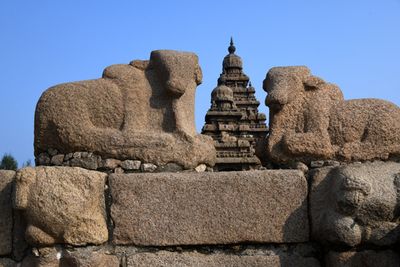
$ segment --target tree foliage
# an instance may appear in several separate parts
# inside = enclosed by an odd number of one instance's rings
[[[10,154],[4,154],[0,163],[0,169],[9,170],[17,170],[18,166],[18,164],[14,157]]]
[[[32,166],[32,163],[30,159],[28,160],[22,164],[22,168],[28,167]]]

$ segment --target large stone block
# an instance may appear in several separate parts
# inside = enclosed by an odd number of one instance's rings
[[[62,154],[80,151],[94,152],[104,158],[127,159],[135,159],[158,165],[162,165],[173,162],[188,168],[193,168],[202,163],[214,165],[216,153],[211,137],[196,134],[194,119],[194,102],[196,86],[201,83],[202,75],[197,56],[192,53],[167,50],[159,50],[151,52],[150,60],[136,60],[128,64],[111,65],[104,70],[102,79],[68,83],[55,86],[44,92],[37,105],[35,116],[35,155],[37,156],[51,148]]]
[[[6,255],[11,253],[12,249],[12,229],[13,225],[12,202],[12,190],[15,173],[14,171],[0,170],[0,255]]]
[[[313,172],[310,196],[310,207],[312,222],[312,237],[320,242],[341,245],[354,246],[366,243],[382,246],[392,245],[400,240],[400,228],[399,223],[400,215],[399,210],[400,188],[400,163],[375,161],[371,163],[356,163],[338,167],[328,167],[319,169]]]
[[[307,67],[301,66],[294,67],[274,67],[267,73],[263,88],[268,94],[265,102],[269,106],[270,118],[270,134],[268,140],[267,150],[272,160],[279,163],[286,163],[292,161],[310,162],[314,160],[335,159],[346,161],[362,161],[376,159],[387,159],[391,156],[400,156],[400,108],[391,102],[377,99],[363,99],[345,100],[339,87],[333,84],[328,83],[317,77],[312,75]]]
[[[391,250],[376,251],[370,250],[365,250],[363,251],[359,251],[337,252],[331,251],[326,255],[325,263],[327,267],[389,267],[396,267],[400,266],[400,259],[399,254]]]
[[[217,267],[246,267],[250,266],[255,267],[263,267],[267,266],[272,267],[289,267],[293,266],[304,267],[316,267],[320,266],[319,262],[314,258],[307,258],[296,255],[279,255],[275,254],[267,255],[241,255],[225,254],[221,253],[217,254],[203,254],[196,252],[186,252],[180,253],[174,252],[161,251],[154,253],[138,253],[128,257],[127,266],[130,267],[145,267],[149,266],[156,267],[173,267],[177,266],[184,267],[198,266]]]
[[[113,237],[114,244],[129,244],[159,246],[170,245],[219,244],[247,242],[281,243],[300,242],[306,242],[309,238],[309,229],[307,211],[307,182],[301,171],[290,170],[204,173],[163,173],[113,174],[109,178],[113,202],[111,208],[111,214],[115,225]]]
[[[52,245],[56,243],[67,243],[73,245],[98,244],[106,242],[108,238],[108,232],[106,222],[105,202],[104,191],[106,174],[100,172],[90,171],[81,168],[65,167],[30,167],[18,171],[16,177],[15,208],[24,211],[24,215],[27,225],[25,233],[25,238],[31,245]]]

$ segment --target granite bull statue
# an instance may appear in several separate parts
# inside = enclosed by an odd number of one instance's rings
[[[101,156],[119,159],[136,159],[161,165],[171,162],[180,164],[186,168],[192,168],[202,163],[213,166],[215,159],[215,151],[211,137],[196,134],[194,122],[194,106],[195,90],[202,80],[202,75],[197,56],[192,53],[167,50],[152,51],[149,61],[134,60],[129,64],[112,65],[106,68],[103,73],[103,77],[99,79],[61,84],[53,87],[44,92],[37,105],[35,116],[35,157],[50,148],[56,150],[63,154],[81,151],[93,152]]]
[[[296,161],[308,163],[314,160],[334,159],[344,161],[362,161],[376,159],[387,159],[392,156],[398,156],[400,152],[400,108],[387,101],[376,99],[365,99],[345,100],[341,91],[336,85],[325,82],[321,79],[312,75],[307,67],[301,66],[293,67],[274,67],[268,72],[262,88],[267,92],[266,103],[270,110],[270,133],[267,146],[267,151],[272,161],[276,163],[286,163]]]

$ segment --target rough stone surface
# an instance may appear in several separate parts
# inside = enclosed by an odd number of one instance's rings
[[[114,173],[120,174],[124,173],[124,169],[123,169],[119,167],[114,169]]]
[[[50,164],[51,159],[48,154],[44,152],[45,153],[40,153],[40,154],[36,156],[36,165],[46,165]]]
[[[104,190],[106,174],[79,168],[63,167],[28,167],[17,172],[16,179],[15,208],[19,210],[23,210],[27,226],[25,234],[25,239],[32,245],[51,245],[57,243],[67,243],[73,245],[98,244],[106,242],[108,238],[108,234],[105,216],[105,207]]]
[[[120,160],[114,159],[105,159],[104,161],[103,159],[102,167],[108,169],[114,169],[120,166],[121,162]]]
[[[400,259],[399,254],[391,250],[378,251],[368,250],[357,252],[356,251],[344,252],[336,252],[332,251],[327,254],[326,259],[326,266],[329,267],[384,267],[396,267],[400,266]]]
[[[183,168],[182,166],[175,163],[167,163],[167,164],[160,166],[158,166],[156,171],[159,172],[178,172],[183,170]]]
[[[217,267],[246,267],[250,266],[255,267],[263,267],[267,266],[272,267],[287,267],[291,266],[308,267],[320,266],[319,262],[314,258],[304,258],[299,256],[289,255],[243,255],[221,254],[203,254],[196,252],[186,252],[180,253],[174,252],[160,251],[155,253],[140,253],[130,256],[127,262],[129,267],[145,267],[149,266],[158,267],[173,267],[177,266],[184,267],[198,266]]]
[[[70,160],[70,166],[75,167],[80,167],[91,170],[96,170],[98,167],[98,159],[95,157],[74,157],[74,158]]]
[[[157,166],[153,164],[149,163],[143,163],[141,166],[141,170],[144,172],[152,172],[156,170],[157,168]]]
[[[135,159],[159,165],[174,162],[189,168],[193,168],[202,163],[214,165],[216,154],[211,137],[196,134],[194,122],[194,100],[196,87],[201,83],[202,75],[197,56],[192,53],[167,50],[152,51],[149,61],[134,60],[129,64],[112,65],[106,68],[101,79],[61,84],[53,87],[44,92],[37,105],[35,116],[35,156],[51,148],[56,149],[63,154],[79,151],[87,151],[95,153],[105,158],[128,159]]]
[[[17,261],[22,261],[29,249],[29,244],[26,242],[25,237],[26,222],[24,219],[23,215],[23,211],[18,210],[14,210],[13,215],[14,220],[13,231],[13,241],[12,258]]]
[[[310,163],[310,167],[313,168],[319,168],[324,166],[324,161],[320,160],[318,161],[313,161]]]
[[[204,164],[201,164],[195,168],[195,171],[198,172],[205,172],[207,168],[208,167]]]
[[[291,161],[300,161],[309,163],[314,160],[333,159],[344,161],[362,161],[374,159],[387,159],[391,156],[398,156],[400,152],[400,108],[387,101],[375,99],[368,99],[344,100],[341,90],[335,85],[328,83],[317,77],[311,75],[307,67],[300,66],[298,67],[274,67],[267,73],[263,88],[267,93],[266,104],[270,109],[270,133],[267,148],[270,158],[277,163],[283,163]]]
[[[64,160],[65,161],[67,161],[73,158],[74,153],[69,153],[65,155]]]
[[[61,266],[76,267],[74,266],[85,267],[118,267],[120,266],[120,262],[118,258],[116,256],[112,255],[108,255],[94,252],[95,253],[88,254],[76,253],[72,253],[68,255],[64,254],[62,258],[60,259],[60,263],[65,265],[61,265]]]
[[[13,260],[6,258],[0,258],[0,267],[17,267],[17,265]]]
[[[312,222],[312,234],[315,239],[323,243],[330,243],[342,245],[353,246],[365,243],[371,243],[375,245],[382,246],[394,244],[400,240],[399,212],[400,186],[400,163],[375,161],[371,163],[356,163],[338,167],[327,167],[315,170],[311,173],[312,181],[310,196],[310,207]]]
[[[15,176],[15,172],[6,170],[0,170],[0,255],[6,255],[11,253],[12,247],[12,229],[13,221],[12,216],[13,218],[12,209],[12,193],[13,181]]]
[[[48,152],[50,156],[51,157],[52,157],[58,154],[58,151],[56,149],[50,148],[49,147]]]
[[[139,170],[141,165],[141,162],[137,160],[124,160],[126,161],[122,161],[121,166],[124,170]]]
[[[309,235],[307,209],[307,183],[302,172],[295,170],[276,170],[272,171],[182,173],[140,173],[120,175],[110,175],[109,180],[113,202],[111,208],[111,215],[115,225],[113,239],[114,244],[129,244],[162,246],[167,245],[222,244],[246,242],[268,242],[277,243],[304,242],[308,241]]]
[[[45,247],[43,248],[37,249],[33,249],[31,253],[26,256],[21,263],[21,267],[56,267],[60,266],[59,258],[61,257],[61,251],[53,247]]]
[[[37,255],[30,254],[24,259],[22,263],[22,267],[60,267],[58,266],[67,267],[119,267],[119,260],[117,256],[105,254],[102,250],[94,251],[89,248],[69,249],[65,249],[50,247],[46,248],[42,248],[37,251]]]
[[[64,155],[62,154],[57,154],[59,155],[54,155],[51,159],[51,164],[54,165],[62,165],[62,164],[64,160]]]

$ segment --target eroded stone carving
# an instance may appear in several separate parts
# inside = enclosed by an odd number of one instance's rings
[[[35,156],[50,149],[56,149],[59,153],[66,154],[78,151],[84,151],[93,152],[105,158],[128,159],[135,159],[159,165],[174,162],[189,168],[193,168],[202,163],[213,165],[215,161],[215,151],[211,137],[196,134],[194,122],[194,105],[195,89],[202,79],[202,75],[197,56],[192,53],[163,50],[152,51],[149,61],[134,60],[128,65],[113,65],[106,68],[101,79],[62,84],[51,88],[44,92],[37,105],[35,117]]]
[[[345,166],[320,168],[316,170],[312,176],[312,184],[310,198],[312,225],[312,236],[323,243],[331,243],[340,245],[355,246],[363,243],[367,243],[384,246],[396,243],[400,236],[400,207],[399,203],[400,197],[400,163],[384,162],[377,161],[372,163],[356,163]]]
[[[108,232],[106,222],[106,218],[104,192],[106,174],[101,172],[89,171],[81,168],[65,167],[28,167],[17,172],[16,178],[15,197],[15,208],[24,211],[24,216],[27,223],[27,227],[25,233],[25,239],[32,245],[44,246],[59,243],[67,243],[73,245],[100,244],[106,242],[108,238]]]
[[[325,82],[321,79],[310,74],[308,67],[299,66],[297,67],[274,67],[267,74],[263,87],[267,93],[266,104],[270,109],[270,134],[267,147],[268,152],[272,160],[279,163],[294,161],[310,162],[314,160],[327,159],[336,159],[346,161],[363,161],[373,159],[387,159],[391,156],[398,156],[400,152],[400,108],[387,101],[375,99],[366,99],[344,100],[341,90],[335,85]]]

